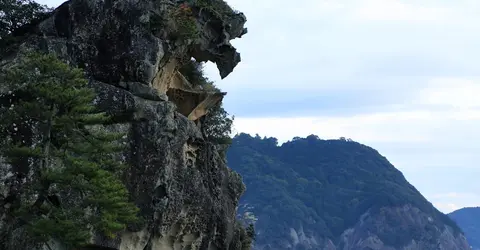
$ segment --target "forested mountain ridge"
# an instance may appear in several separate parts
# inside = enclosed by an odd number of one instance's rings
[[[374,149],[350,140],[322,140],[313,135],[303,138],[295,138],[279,147],[276,138],[251,137],[245,133],[235,136],[227,157],[229,166],[242,175],[247,190],[242,198],[239,213],[244,216],[246,211],[251,221],[255,221],[256,237],[256,249],[407,249],[454,249],[469,249],[459,227],[446,216],[433,207],[404,177],[402,173],[393,166]]]
[[[473,250],[480,250],[480,207],[467,207],[455,211],[448,214],[448,216],[458,224],[464,232],[467,239],[469,243]]]

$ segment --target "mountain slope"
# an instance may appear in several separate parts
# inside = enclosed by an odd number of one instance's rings
[[[448,214],[450,218],[454,220],[461,228],[464,232],[467,239],[473,250],[480,250],[480,207],[471,207],[467,208],[463,208]]]
[[[228,152],[229,166],[242,175],[248,189],[241,200],[240,214],[247,212],[259,219],[255,224],[257,233],[256,249],[403,249],[407,246],[411,249],[469,249],[466,241],[457,225],[445,215],[434,208],[412,185],[407,182],[401,172],[396,169],[382,156],[376,150],[353,141],[341,140],[322,140],[313,135],[306,138],[297,138],[278,147],[276,138],[252,137],[243,133],[234,138],[233,143]]]

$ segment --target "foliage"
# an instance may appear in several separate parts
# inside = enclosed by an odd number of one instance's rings
[[[251,239],[252,243],[255,239],[255,231],[254,226],[253,224],[249,224],[246,230],[247,234],[247,236]]]
[[[202,131],[207,140],[220,144],[231,144],[231,139],[230,135],[232,131],[232,127],[234,116],[230,116],[228,112],[223,107],[223,103],[218,103],[217,105],[208,110],[208,112],[202,120],[202,126],[201,124]],[[186,79],[194,86],[201,86],[203,90],[207,91],[220,92],[220,90],[205,75],[203,69],[203,64],[192,59],[183,65],[179,70]]]
[[[255,239],[255,231],[254,226],[253,224],[249,224],[245,230],[245,236],[244,234],[242,245],[244,250],[250,250]]]
[[[177,9],[173,10],[172,15],[172,19],[175,21],[177,38],[182,39],[194,39],[198,38],[199,34],[199,30],[197,26],[197,22],[195,17],[193,14],[191,7],[187,4],[183,2]]]
[[[31,0],[0,0],[0,39],[11,33],[22,26],[28,24],[34,20],[39,19],[44,17],[47,12],[52,11],[44,5],[39,4]]]
[[[8,89],[15,90],[11,94],[4,96],[2,100],[9,100],[8,107],[1,110],[0,131],[3,135],[2,155],[17,173],[26,176],[33,172],[33,180],[22,185],[22,192],[17,196],[15,214],[20,219],[28,222],[27,229],[37,241],[45,242],[54,237],[71,247],[83,245],[91,238],[94,231],[113,238],[116,232],[123,231],[127,223],[135,222],[138,209],[130,202],[128,192],[120,178],[121,170],[125,167],[118,158],[124,147],[124,134],[109,132],[102,126],[111,119],[92,105],[96,94],[88,87],[81,70],[70,67],[51,55],[30,54],[22,58],[21,63],[3,72],[1,81],[8,85]]]
[[[228,248],[231,249],[235,249],[248,250],[252,249],[254,240],[255,238],[255,232],[253,224],[251,224],[246,227],[244,227],[239,221],[235,221],[235,229],[232,241],[233,245]]]
[[[444,224],[451,226],[457,233],[460,231],[457,225],[436,209],[410,184],[406,181],[401,172],[394,168],[386,159],[373,149],[353,141],[341,140],[324,140],[312,135],[305,138],[298,138],[279,146],[276,138],[262,138],[242,134],[235,136],[227,154],[227,159],[231,168],[241,174],[247,189],[241,199],[241,204],[249,204],[238,209],[241,214],[246,206],[258,219],[254,227],[258,233],[256,242],[260,244],[269,244],[282,241],[290,237],[287,228],[298,228],[301,224],[306,235],[315,235],[335,240],[348,228],[353,226],[366,211],[374,212],[385,206],[400,206],[406,204],[411,204],[431,216],[441,229]],[[415,237],[413,230],[405,230],[397,226],[398,221],[392,220],[390,226],[399,230],[383,236],[382,240],[389,241],[386,237],[394,237],[391,242],[396,245],[401,245]]]
[[[232,139],[231,139],[230,135],[234,118],[234,116],[230,117],[228,113],[222,106],[221,102],[220,104],[215,106],[209,110],[203,121],[202,126],[203,132],[207,140],[212,141],[219,144],[231,144]]]
[[[233,15],[238,13],[238,11],[233,10],[225,1],[221,0],[190,0],[183,3],[176,9],[172,13],[173,20],[174,20],[177,27],[176,31],[179,39],[197,39],[200,33],[195,16],[197,12],[199,13],[203,11],[207,10],[217,18],[223,22]]]
[[[190,60],[189,60],[179,68],[179,71],[192,85],[197,86],[204,86],[209,84],[213,84],[205,75],[203,68],[204,65],[200,62],[195,61],[197,60],[192,59]]]
[[[467,240],[474,250],[480,249],[480,207],[469,207],[467,208],[463,208],[455,211],[447,215],[451,218],[461,227],[465,234]]]
[[[215,14],[218,18],[223,19],[227,18],[227,17],[238,13],[238,11],[236,11],[229,6],[225,1],[221,0],[193,0],[196,7],[203,9],[206,9]]]
[[[0,52],[6,51],[7,47],[13,44],[18,40],[22,38],[21,32],[17,32],[23,27],[35,23],[49,15],[52,10],[31,0],[0,0]]]

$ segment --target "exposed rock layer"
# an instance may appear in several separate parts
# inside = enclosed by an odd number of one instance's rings
[[[258,244],[252,249],[257,250],[289,249],[292,250],[308,249],[315,250],[468,250],[470,247],[465,237],[457,234],[449,226],[438,227],[437,224],[429,215],[410,205],[406,205],[402,207],[383,207],[379,213],[366,213],[361,218],[353,227],[345,230],[339,239],[329,238],[323,237],[311,232],[305,232],[303,223],[295,227],[286,228],[289,236],[281,241],[275,241],[270,244]],[[411,240],[408,244],[400,247],[396,245],[395,239],[401,235],[395,234],[402,231],[400,228],[407,230],[417,230],[416,238]],[[262,221],[262,214],[257,218]]]
[[[238,230],[235,218],[237,202],[244,189],[240,176],[227,167],[217,145],[206,142],[194,122],[186,117],[189,112],[176,112],[182,102],[177,99],[175,103],[168,101],[167,91],[181,61],[194,56],[199,60],[216,62],[222,77],[226,77],[241,59],[229,40],[247,33],[243,26],[246,20],[242,13],[227,13],[222,20],[209,9],[192,6],[196,27],[200,30],[198,38],[184,40],[174,39],[170,15],[181,4],[173,1],[139,0],[104,1],[98,0],[71,0],[58,7],[53,14],[30,31],[29,35],[13,53],[2,55],[0,66],[10,66],[21,53],[32,50],[53,53],[70,64],[84,69],[91,85],[98,92],[97,105],[115,117],[119,123],[109,128],[128,133],[129,146],[123,157],[130,167],[125,174],[125,179],[132,198],[141,209],[144,222],[137,225],[131,225],[125,233],[116,240],[106,240],[98,236],[91,245],[123,250],[174,249],[241,249],[242,245],[235,234]],[[43,248],[22,240],[23,231],[3,223],[0,227],[1,249],[28,249]],[[6,197],[28,177],[19,177],[14,174],[17,170],[0,162],[0,176],[2,183],[15,183],[11,185],[0,185],[0,193]],[[211,103],[208,94],[190,105],[190,109]],[[0,216],[5,220],[9,215],[0,207]],[[198,117],[206,112],[197,110],[192,116]],[[214,101],[221,101],[223,95],[214,95]],[[51,242],[54,249],[63,249],[60,245]],[[205,19],[217,17],[216,23]],[[1,92],[5,93],[10,90],[0,87]]]

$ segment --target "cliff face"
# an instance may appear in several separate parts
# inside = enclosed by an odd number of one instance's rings
[[[279,146],[275,138],[263,138],[241,134],[234,139],[227,156],[230,167],[241,174],[247,189],[240,202],[239,215],[242,219],[255,224],[256,238],[254,250],[281,250],[285,249],[298,250],[312,249],[337,250],[401,250],[465,250],[470,249],[461,231],[455,223],[436,209],[406,180],[402,174],[375,150],[359,143],[346,140],[322,140],[313,135],[306,138],[295,138],[291,141]]]
[[[37,51],[52,53],[71,65],[83,68],[91,86],[99,93],[95,103],[114,117],[118,124],[110,126],[109,129],[128,133],[129,143],[123,157],[130,167],[123,176],[132,198],[141,210],[143,222],[129,227],[117,240],[108,240],[98,236],[92,243],[92,249],[146,250],[151,249],[243,249],[239,226],[234,222],[238,200],[244,189],[240,176],[227,167],[219,146],[205,141],[196,122],[204,112],[193,112],[198,105],[208,109],[208,104],[199,105],[213,95],[213,102],[221,101],[221,97],[196,89],[185,82],[178,84],[179,79],[183,79],[177,71],[182,62],[193,57],[200,61],[208,60],[217,64],[221,76],[226,77],[240,61],[240,56],[228,41],[246,33],[244,15],[233,11],[221,0],[209,1],[199,0],[188,2],[145,0],[135,1],[71,0],[58,7],[50,17],[24,32],[27,37],[0,59],[0,68],[12,65],[24,52]],[[42,249],[46,247],[32,245],[24,240],[24,232],[14,224],[10,224],[6,205],[0,208],[0,249]],[[34,174],[16,175],[17,171],[0,160],[0,193],[5,197],[11,196],[30,178],[35,178]],[[170,94],[173,88],[194,97],[186,98],[184,102],[191,102],[182,113],[177,108],[183,102]],[[0,84],[0,93],[7,97],[11,91]],[[52,242],[51,246],[59,250],[63,247]],[[192,112],[199,115],[188,115]]]
[[[456,250],[469,249],[468,243],[463,235],[457,233],[450,227],[434,221],[431,215],[410,204],[409,205],[390,207],[384,207],[375,213],[365,213],[353,227],[345,230],[340,239],[339,243],[339,249],[371,249],[392,250],[399,249],[412,250],[431,249]],[[403,245],[398,238],[403,237],[402,232],[409,230],[412,234],[410,241]]]

